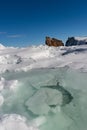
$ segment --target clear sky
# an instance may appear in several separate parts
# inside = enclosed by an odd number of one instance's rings
[[[72,36],[87,36],[87,0],[0,0],[0,42],[8,46],[25,46],[35,44],[33,45],[44,44],[45,40],[45,36],[49,36],[61,39],[64,41],[69,37]]]

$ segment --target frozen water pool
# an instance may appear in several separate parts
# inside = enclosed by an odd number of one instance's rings
[[[26,72],[4,73],[6,74],[1,75],[0,84],[0,130],[52,130],[87,130],[87,73],[83,73],[78,71],[72,70],[66,67],[67,68],[49,69],[41,69],[33,70]]]

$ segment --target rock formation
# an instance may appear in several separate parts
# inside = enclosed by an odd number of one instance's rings
[[[63,42],[60,40],[54,38],[46,37],[46,39],[45,44],[49,46],[53,46],[57,47],[60,46],[64,46]]]
[[[65,45],[68,46],[83,45],[87,44],[87,37],[69,37],[68,40],[67,40]]]

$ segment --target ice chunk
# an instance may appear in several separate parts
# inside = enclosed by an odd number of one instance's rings
[[[71,102],[73,98],[71,94],[61,86],[58,84],[57,85],[47,86],[42,87],[30,98],[29,99],[26,103],[26,105],[30,111],[31,111],[35,114],[40,114],[38,115],[42,114],[46,114],[50,111],[52,107],[61,106],[63,106]]]
[[[39,113],[39,115],[43,114],[47,114],[49,112],[50,108],[47,104],[46,102],[46,98],[47,98],[46,94],[44,90],[40,90],[38,91],[27,101],[25,105],[27,106],[29,110],[33,112],[34,114],[38,115]]]
[[[45,116],[41,116],[39,117],[38,117],[32,120],[30,123],[31,124],[36,127],[38,127],[44,124],[45,122],[46,124],[46,120],[47,121]]]
[[[57,85],[46,86],[44,87],[50,88],[54,90],[56,90],[60,92],[61,92],[63,100],[62,98],[62,101],[61,105],[63,106],[71,102],[73,98],[69,91],[68,91],[63,87],[59,85],[59,81],[57,84]]]
[[[26,106],[29,107],[27,108],[33,112],[33,113],[38,115],[39,113],[39,115],[42,114],[47,114],[50,110],[51,109],[50,106],[53,105],[61,105],[62,103],[62,96],[61,92],[58,91],[54,89],[55,90],[48,88],[42,88],[36,92],[26,103]]]

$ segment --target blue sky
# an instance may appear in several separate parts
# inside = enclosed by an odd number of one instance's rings
[[[85,0],[0,0],[0,42],[7,46],[26,46],[34,44],[34,45],[43,44],[44,44],[45,40],[45,36],[49,36],[61,39],[64,41],[69,37],[72,36],[87,36],[87,1]]]

